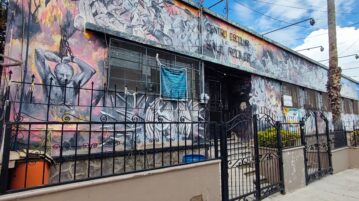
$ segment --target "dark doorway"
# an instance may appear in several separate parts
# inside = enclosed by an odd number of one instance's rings
[[[221,121],[227,122],[238,114],[243,113],[249,112],[250,114],[251,109],[249,103],[249,96],[251,88],[251,79],[250,74],[239,70],[213,64],[207,64],[205,70],[205,86],[206,92],[209,96],[209,102],[208,106],[209,114],[210,121],[222,122]]]

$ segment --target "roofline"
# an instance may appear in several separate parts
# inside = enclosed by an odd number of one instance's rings
[[[202,7],[197,3],[192,1],[193,0],[177,0],[194,7],[198,9],[203,9],[204,12],[229,24],[246,32],[262,39],[265,41],[270,43],[284,50],[289,52],[314,64],[328,71],[329,71],[329,68],[321,63],[302,54],[297,52],[290,48],[263,35],[253,30],[243,26],[233,20],[227,19],[223,16],[220,15],[209,9]],[[341,73],[341,77],[342,77],[354,82],[354,83],[359,84],[359,81],[354,80],[354,79],[342,74]]]

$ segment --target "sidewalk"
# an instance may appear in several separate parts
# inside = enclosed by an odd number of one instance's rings
[[[270,197],[263,201],[359,201],[359,169],[351,169],[336,174],[328,176],[312,183],[307,186],[306,187],[285,195],[277,194]]]

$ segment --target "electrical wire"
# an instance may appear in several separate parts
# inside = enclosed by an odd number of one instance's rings
[[[283,41],[285,44],[285,42],[289,42],[299,40],[310,38],[313,38],[325,35],[328,35],[328,33],[321,33],[323,34],[319,34],[312,36],[297,38],[289,40]],[[359,21],[357,22],[343,26],[344,27],[349,27],[359,24]]]
[[[277,6],[290,8],[303,10],[312,11],[310,10],[314,11],[326,13],[329,11],[326,10],[317,10],[322,8],[318,7],[312,7],[314,6],[308,7],[300,7],[291,5],[287,5],[278,3],[265,1],[261,0],[252,0],[255,1],[260,2],[265,4],[269,4]],[[336,13],[345,14],[357,14],[359,13],[343,12],[338,12]]]
[[[266,14],[251,8],[241,2],[240,2],[237,0],[235,0],[235,2],[243,7],[244,7],[252,11],[253,12],[257,13],[261,15],[271,19],[274,20],[284,23],[288,24],[292,24],[291,23],[280,19],[278,19]],[[299,25],[293,25],[296,26],[305,28],[309,28],[304,26]]]
[[[359,69],[359,67],[352,67],[350,68],[342,69],[342,71],[347,70]]]
[[[358,54],[349,54],[351,55],[347,55],[336,57],[339,59],[340,58],[344,58],[352,56],[358,57]],[[319,60],[318,62],[330,61],[328,60],[330,59],[327,59],[323,60]]]

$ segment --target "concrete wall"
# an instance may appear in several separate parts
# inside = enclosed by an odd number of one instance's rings
[[[284,179],[284,183],[286,192],[291,192],[297,190],[297,189],[305,187],[306,183],[305,182],[305,177],[304,156],[304,147],[298,147],[294,148],[283,150],[283,157]]]
[[[349,162],[350,162],[349,164],[350,168],[359,168],[359,147],[352,147],[354,148],[350,148],[349,153]]]
[[[332,158],[333,168],[333,172],[336,173],[346,170],[346,169],[359,168],[359,147],[347,147],[343,148],[335,150],[332,151]]]
[[[0,201],[20,200],[23,201],[61,201],[66,200],[89,201],[116,201],[120,200],[129,201],[138,201],[142,200],[155,201],[217,201],[221,199],[220,190],[220,160],[212,161],[194,164],[144,172],[134,174],[111,177],[95,180],[64,185],[7,195],[0,197]]]
[[[350,163],[349,165],[350,160],[349,157],[350,149],[347,147],[343,148],[342,148],[335,150],[332,151],[332,157],[333,173],[337,173],[350,168]]]

